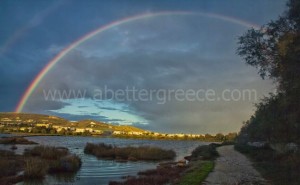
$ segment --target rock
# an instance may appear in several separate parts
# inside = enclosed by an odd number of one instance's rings
[[[179,163],[186,163],[186,161],[187,160],[183,159],[179,161],[177,162]]]
[[[179,161],[178,161],[176,165],[177,166],[181,167],[186,166],[188,165],[188,161],[184,159],[183,159]]]
[[[184,163],[177,163],[177,165],[175,166],[182,167],[186,166],[186,164]]]
[[[186,156],[183,158],[189,161],[191,161],[192,157],[193,156]]]

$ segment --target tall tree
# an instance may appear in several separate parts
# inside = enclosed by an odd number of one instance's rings
[[[287,5],[289,9],[275,21],[272,21],[257,30],[253,29],[248,30],[239,40],[239,46],[237,50],[238,54],[243,57],[246,63],[257,68],[259,74],[263,79],[267,77],[271,79],[277,84],[278,90],[278,94],[272,95],[268,98],[265,98],[261,103],[257,104],[257,109],[255,113],[242,130],[244,132],[256,131],[258,133],[253,133],[253,138],[265,138],[279,140],[291,141],[300,140],[298,134],[300,130],[300,67],[300,0],[290,0]]]

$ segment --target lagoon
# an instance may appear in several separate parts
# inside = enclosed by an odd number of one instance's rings
[[[76,174],[59,176],[47,175],[43,181],[37,182],[23,182],[18,184],[67,184],[76,184],[80,185],[85,184],[98,184],[103,185],[108,184],[109,181],[114,180],[122,180],[122,176],[135,175],[140,171],[155,168],[158,162],[146,162],[142,161],[132,162],[133,161],[125,162],[118,162],[111,160],[107,160],[97,159],[95,156],[84,154],[83,150],[87,142],[94,143],[101,143],[101,142],[118,146],[154,146],[166,149],[173,149],[177,155],[175,160],[179,160],[191,153],[193,149],[200,145],[205,145],[210,143],[200,141],[182,140],[154,140],[132,139],[109,138],[93,137],[57,136],[34,136],[32,137],[27,137],[28,139],[44,145],[67,147],[71,153],[77,154],[82,160],[82,165],[80,169]],[[29,145],[15,145],[19,148],[15,152],[21,154],[25,148],[33,147]],[[0,145],[0,148],[9,149],[11,146]]]

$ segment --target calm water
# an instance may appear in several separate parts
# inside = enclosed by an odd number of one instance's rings
[[[28,139],[44,145],[60,146],[69,148],[70,152],[74,153],[80,156],[82,160],[82,167],[75,175],[53,176],[47,176],[44,181],[36,184],[94,184],[105,185],[111,180],[121,180],[121,176],[136,175],[138,171],[155,168],[158,163],[152,162],[127,162],[123,163],[110,160],[99,160],[93,156],[84,154],[83,150],[86,142],[97,143],[103,142],[109,144],[113,144],[117,146],[140,146],[144,145],[151,146],[155,146],[167,149],[173,149],[177,155],[176,160],[180,160],[185,156],[190,154],[193,149],[200,145],[208,144],[208,143],[197,141],[180,141],[158,140],[143,140],[129,139],[107,138],[83,137],[75,137],[53,136],[39,136],[35,137],[28,137]],[[32,146],[17,145],[16,153],[23,153],[24,148]],[[9,149],[9,146],[0,145],[1,148]],[[33,182],[28,182],[26,183],[19,183],[22,184],[33,184]]]

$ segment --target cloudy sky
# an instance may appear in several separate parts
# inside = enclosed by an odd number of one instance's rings
[[[0,112],[11,112],[15,110],[27,88],[45,66],[66,47],[93,31],[116,22],[121,22],[86,40],[65,54],[40,81],[26,102],[22,111],[55,115],[72,120],[93,119],[118,124],[132,124],[146,129],[163,132],[206,133],[230,132],[239,130],[243,121],[247,120],[254,110],[253,104],[265,95],[274,90],[272,82],[260,79],[256,70],[246,65],[236,53],[238,37],[253,26],[266,24],[269,20],[277,18],[285,9],[285,0],[230,0],[226,1],[216,0],[191,1],[187,0],[144,1],[139,0],[123,1],[98,1],[94,0],[84,1],[71,0],[49,1],[28,0],[24,1],[10,0],[1,0],[0,8]],[[201,90],[201,99],[187,99],[185,94]],[[216,94],[205,98],[206,91],[212,91]],[[140,98],[133,98],[142,91],[147,94]],[[173,94],[180,91],[184,92],[179,99]],[[124,93],[120,99],[115,97],[116,92]],[[63,92],[72,94],[67,97],[59,97]],[[255,91],[256,95],[247,95],[247,90]],[[135,89],[135,93],[128,93],[127,89]],[[137,17],[129,22],[128,17]],[[79,91],[84,97],[77,96]],[[226,98],[222,96],[226,91]]]

